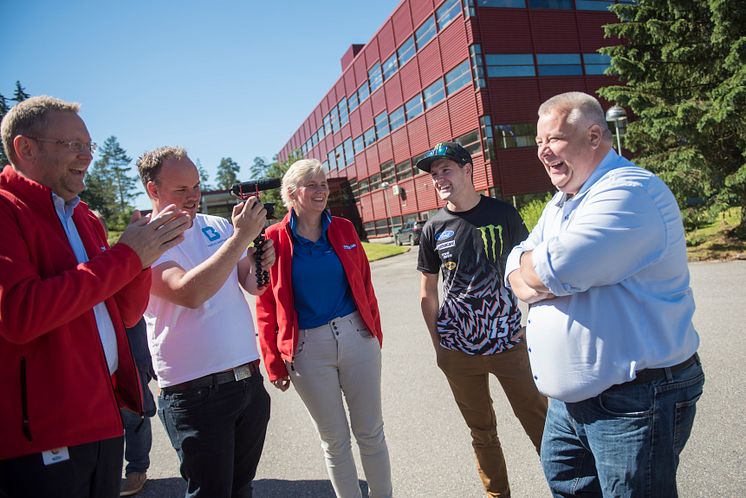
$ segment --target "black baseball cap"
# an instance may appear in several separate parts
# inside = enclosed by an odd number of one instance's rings
[[[472,159],[470,154],[462,145],[457,142],[441,142],[430,150],[416,163],[416,167],[424,171],[429,173],[432,165],[436,161],[442,159],[449,159],[461,165],[472,163]]]

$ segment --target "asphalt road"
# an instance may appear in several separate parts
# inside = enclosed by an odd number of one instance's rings
[[[385,427],[391,458],[395,496],[400,497],[459,498],[484,496],[475,468],[468,432],[459,414],[442,373],[436,368],[433,348],[422,323],[418,300],[419,282],[415,251],[373,263],[373,278],[381,309],[384,334],[383,363],[383,400]],[[746,294],[741,287],[746,280],[746,262],[696,263],[690,266],[697,307],[695,324],[702,338],[700,352],[707,378],[692,436],[683,454],[679,472],[679,492],[682,497],[738,497],[746,495],[746,421],[742,414],[746,401],[746,369],[742,368],[746,342]],[[293,388],[282,394],[268,384],[273,406],[266,444],[255,482],[255,497],[335,497],[325,470],[322,452],[309,417]],[[498,421],[498,430],[505,453],[514,497],[550,497],[538,459],[495,380],[492,390]],[[185,486],[179,474],[177,458],[157,417],[153,421],[154,445],[151,455],[150,480],[139,497],[183,497]],[[361,482],[364,478],[358,459],[358,469]]]

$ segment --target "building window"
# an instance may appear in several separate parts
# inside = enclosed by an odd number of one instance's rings
[[[331,133],[332,131],[331,118],[329,114],[328,114],[323,118],[324,136]]]
[[[331,170],[336,169],[337,166],[336,161],[335,151],[333,150],[327,154],[327,159],[326,164],[328,164],[328,171]]]
[[[388,80],[398,69],[398,61],[396,51],[384,62],[383,69],[383,74],[384,80]]]
[[[324,161],[322,164],[322,166],[323,170],[327,173],[330,171],[329,166],[329,165],[328,161]]]
[[[475,44],[469,47],[471,64],[473,73],[475,76],[477,90],[478,89],[484,88],[486,85],[484,66],[482,59],[481,45]]]
[[[418,94],[405,104],[406,116],[407,121],[410,121],[414,118],[419,115],[423,112],[422,95]]]
[[[427,174],[426,172],[416,167],[416,164],[424,157],[426,153],[422,153],[412,158],[413,170],[414,174],[416,175]]]
[[[525,0],[477,0],[477,5],[480,7],[487,7],[510,8],[526,8]]]
[[[532,54],[488,54],[485,56],[487,68],[487,76],[493,78],[512,77],[535,76],[534,58]]]
[[[388,115],[386,111],[385,111],[380,114],[374,118],[375,124],[376,134],[379,140],[380,139],[388,135],[390,130],[389,127],[389,122]]]
[[[394,161],[388,161],[380,165],[381,175],[381,182],[387,182],[390,184],[396,182],[395,175]]]
[[[306,156],[308,152],[309,147],[308,146],[308,141],[301,146],[301,150],[304,156]]]
[[[582,75],[581,61],[579,54],[537,54],[538,76],[578,76]]]
[[[492,128],[491,122],[491,118],[488,114],[480,118],[480,128],[484,143],[483,148],[486,152],[485,157],[491,162],[494,158],[494,144]]]
[[[351,112],[356,109],[359,105],[359,101],[358,99],[357,92],[353,92],[351,96],[348,99],[348,103],[349,111]]]
[[[603,54],[591,53],[593,54],[583,54],[586,75],[603,75],[605,71],[610,65],[611,57],[607,55]]]
[[[365,147],[367,147],[375,143],[376,139],[376,132],[374,127],[370,127],[364,134],[364,139]]]
[[[383,76],[380,63],[377,62],[369,69],[368,74],[370,85],[370,93],[372,93],[380,87],[383,83]]]
[[[368,85],[368,81],[367,80],[358,88],[357,93],[358,99],[361,104],[363,102],[369,97],[370,93]]]
[[[401,106],[396,109],[389,115],[390,127],[392,131],[397,129],[405,124],[405,117],[404,108],[405,107]]]
[[[380,173],[376,173],[376,174],[370,176],[369,179],[370,189],[371,191],[376,190],[380,188],[381,179],[381,175]]]
[[[430,16],[415,32],[417,50],[421,49],[431,40],[435,37],[436,33],[435,21],[434,16]]]
[[[609,7],[615,3],[614,1],[602,0],[576,0],[576,9],[579,10],[605,11],[609,10]]]
[[[346,166],[346,162],[343,144],[340,144],[335,150],[336,166],[338,169],[342,169]]]
[[[368,178],[359,181],[359,190],[360,194],[363,194],[369,192],[370,186],[369,188],[369,183],[370,183]]]
[[[364,149],[365,147],[363,134],[354,139],[353,145],[354,147],[354,153],[357,154],[361,153]]]
[[[425,109],[427,110],[431,108],[438,103],[442,101],[445,97],[445,90],[443,81],[444,80],[440,79],[428,87],[423,90],[424,97]]]
[[[316,133],[316,143],[320,142],[324,137],[325,135],[323,126],[320,126]]]
[[[460,0],[446,0],[441,7],[436,10],[436,14],[438,30],[442,30],[461,13],[461,4]]]
[[[414,36],[411,36],[404,41],[397,51],[399,62],[400,67],[403,66],[415,55],[416,51],[414,39]]]
[[[340,126],[345,126],[349,121],[348,112],[347,99],[343,97],[338,104],[339,116],[340,122]]]
[[[539,9],[558,9],[569,10],[573,9],[573,0],[529,0],[529,7]]]
[[[520,124],[510,124],[496,125],[495,128],[497,147],[503,149],[507,148],[528,147],[536,147],[536,123],[522,123]]]
[[[343,143],[344,152],[345,158],[345,165],[347,166],[354,163],[354,157],[355,153],[352,139],[348,137]]]
[[[407,160],[403,162],[396,165],[395,168],[396,176],[399,181],[411,177],[413,174],[413,169],[411,161]]]
[[[333,133],[337,133],[338,132],[340,128],[338,111],[336,106],[331,110],[330,114],[330,118],[332,127],[332,131]]]
[[[471,82],[471,74],[469,64],[470,66],[469,60],[467,59],[446,74],[445,78],[447,94],[450,95]]]
[[[480,137],[478,131],[479,130],[474,130],[455,139],[455,141],[459,143],[472,155],[478,153],[481,149]]]

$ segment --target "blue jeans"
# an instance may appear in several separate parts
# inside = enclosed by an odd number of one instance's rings
[[[174,448],[179,456],[181,476],[187,481],[186,497],[233,498],[248,498],[252,496],[252,484],[263,447],[270,410],[270,398],[263,385],[262,375],[256,374],[244,380],[174,392],[160,392],[158,413]]]
[[[127,464],[125,468],[125,475],[134,472],[146,472],[150,465],[149,454],[152,444],[151,418],[155,413],[155,405],[153,397],[148,387],[148,383],[151,379],[149,372],[138,369],[143,395],[143,402],[144,418],[126,409],[121,410],[125,434],[125,450],[124,457]]]
[[[699,361],[677,372],[666,371],[666,376],[641,384],[625,384],[614,386],[593,398],[575,403],[567,403],[551,399],[542,443],[541,456],[546,478],[554,497],[563,497],[581,495],[585,497],[677,497],[676,474],[680,455],[690,435],[696,411],[696,403],[703,391],[704,375]]]

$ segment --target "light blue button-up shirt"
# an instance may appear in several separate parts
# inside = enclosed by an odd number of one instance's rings
[[[664,182],[648,171],[638,167],[611,150],[600,163],[578,193],[571,198],[559,191],[546,206],[538,223],[526,240],[514,248],[507,260],[506,276],[520,267],[520,254],[532,249],[534,268],[544,285],[557,297],[531,305],[527,322],[527,342],[534,379],[540,391],[550,397],[568,402],[576,402],[596,396],[611,386],[633,380],[639,370],[677,365],[687,359],[698,349],[699,337],[691,322],[695,306],[690,286],[684,231],[676,200]]]
[[[64,229],[78,262],[83,263],[88,262],[88,257],[72,217],[75,208],[81,200],[77,197],[67,202],[52,192],[52,197],[56,212]],[[93,309],[97,326],[101,340],[110,374],[114,373],[118,367],[118,353],[115,330],[105,303],[101,302],[95,305]]]

